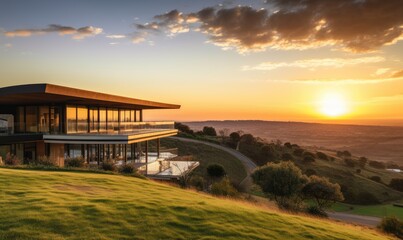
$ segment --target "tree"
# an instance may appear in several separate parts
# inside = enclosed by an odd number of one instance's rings
[[[192,134],[193,134],[193,130],[191,130],[189,126],[186,125],[179,122],[175,122],[174,125],[175,129],[177,129],[181,132]]]
[[[212,136],[217,136],[216,130],[212,127],[206,126],[203,127],[203,132],[205,135]]]
[[[302,174],[301,170],[291,162],[282,162],[278,164],[270,163],[265,166],[258,169],[252,175],[253,182],[261,187],[262,190],[276,201],[279,206],[283,206],[287,201],[293,197],[297,196],[304,185],[308,180],[306,176]]]
[[[330,206],[337,201],[343,201],[344,199],[343,195],[340,188],[340,185],[331,183],[328,179],[314,175],[309,177],[309,181],[302,189],[302,194],[306,197],[315,201],[318,208],[321,210]]]
[[[224,137],[228,136],[229,132],[229,129],[228,128],[224,128],[224,129],[219,130],[219,134],[222,138],[226,138]]]
[[[344,160],[345,164],[349,167],[354,168],[356,164],[356,163],[353,159],[347,158],[345,159]]]
[[[219,178],[220,178],[226,175],[226,174],[225,170],[223,166],[219,164],[209,164],[207,168],[207,173],[210,177]]]
[[[403,192],[403,178],[395,178],[391,179],[391,180],[389,184],[390,187],[396,190]]]
[[[328,160],[328,157],[325,153],[321,152],[317,152],[316,155],[319,159],[326,160]]]
[[[381,169],[385,169],[386,167],[385,163],[377,161],[369,161],[368,165],[375,168]]]
[[[362,168],[364,168],[368,161],[369,160],[365,157],[360,157],[358,161],[358,165]]]
[[[232,142],[237,143],[238,143],[239,139],[240,141],[241,135],[237,132],[232,132],[229,136]]]

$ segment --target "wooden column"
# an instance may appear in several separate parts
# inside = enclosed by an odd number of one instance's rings
[[[123,148],[124,150],[124,162],[127,163],[127,146],[125,143]]]

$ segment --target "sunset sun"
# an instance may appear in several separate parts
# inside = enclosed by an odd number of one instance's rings
[[[320,105],[319,111],[324,115],[330,117],[339,117],[346,114],[348,110],[347,105],[346,99],[340,94],[336,93],[328,93],[324,95],[320,101],[319,105]]]

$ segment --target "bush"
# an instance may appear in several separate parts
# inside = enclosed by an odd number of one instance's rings
[[[361,169],[356,169],[356,173],[359,174],[361,173]]]
[[[316,155],[319,159],[326,160],[328,160],[328,156],[325,154],[321,152],[317,152]]]
[[[190,180],[190,185],[194,186],[198,191],[203,191],[205,188],[205,181],[203,177],[199,176],[192,176]]]
[[[302,148],[298,148],[294,150],[293,153],[295,156],[301,157],[303,155],[304,151]]]
[[[292,160],[290,161],[294,160],[294,158],[290,153],[283,153],[281,157],[282,160],[287,161]]]
[[[323,210],[316,206],[309,206],[306,210],[307,213],[311,215],[319,217],[326,218],[328,217],[327,213]]]
[[[282,162],[278,164],[270,163],[265,166],[258,169],[251,175],[254,183],[260,186],[264,193],[271,195],[280,207],[294,196],[298,195],[300,191],[304,185],[308,180],[306,176],[302,174],[301,170],[291,162]]]
[[[18,157],[12,154],[8,153],[7,152],[4,162],[5,165],[10,165],[12,166],[21,165],[22,162],[21,161]]]
[[[403,178],[395,178],[391,179],[391,180],[389,184],[390,187],[398,191],[399,191],[403,192]]]
[[[356,163],[353,159],[347,158],[345,160],[344,158],[345,165],[349,167],[354,168],[356,165]]]
[[[303,158],[303,162],[306,163],[310,163],[315,161],[314,157],[310,156],[306,156]]]
[[[379,204],[380,202],[374,195],[368,192],[364,191],[365,192],[360,192],[357,196],[355,200],[355,203],[364,205]]]
[[[381,178],[378,176],[370,176],[372,177],[368,178],[376,182],[381,183]]]
[[[403,222],[400,221],[400,220],[393,216],[394,217],[384,217],[378,227],[383,231],[387,233],[393,234],[397,236],[399,238],[403,238]]]
[[[220,196],[236,197],[238,194],[237,190],[233,187],[228,178],[224,178],[220,181],[212,184],[211,188],[211,192],[213,195]]]
[[[217,136],[217,134],[215,128],[206,126],[202,128],[204,129],[202,130],[205,135],[212,136]]]
[[[291,143],[290,142],[286,142],[285,144],[284,142],[284,147],[291,149],[292,147]]]
[[[307,151],[308,152],[304,152],[303,155],[304,157],[308,157],[315,158],[315,154],[312,153]]]
[[[116,169],[116,168],[113,161],[105,161],[101,164],[103,165],[101,166],[104,171],[115,171]]]
[[[375,168],[380,169],[385,169],[386,167],[385,163],[377,161],[369,161],[368,165]]]
[[[225,170],[223,166],[219,164],[210,164],[207,168],[207,174],[211,177],[220,178],[226,175],[226,174]]]
[[[361,168],[364,168],[366,164],[368,161],[369,160],[365,157],[361,157],[358,159],[358,163]]]
[[[305,174],[308,176],[317,175],[316,171],[313,169],[309,169],[311,168],[307,169],[306,168]]]
[[[81,157],[77,157],[73,158],[69,158],[65,159],[65,166],[68,167],[73,167],[80,168],[85,166],[85,159]]]
[[[119,171],[120,173],[125,174],[132,174],[137,172],[137,170],[134,166],[133,164],[122,164],[124,165],[120,166]],[[110,170],[108,171],[112,171],[114,170]]]
[[[55,166],[54,160],[53,162],[49,157],[45,156],[40,156],[35,160],[33,160],[29,162],[29,165],[40,166]]]

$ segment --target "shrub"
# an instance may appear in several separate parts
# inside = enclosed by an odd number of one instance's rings
[[[356,169],[356,173],[359,174],[361,173],[361,169]]]
[[[38,158],[29,162],[30,165],[43,166],[55,166],[54,160],[53,162],[49,157],[45,156],[39,156]]]
[[[223,178],[221,181],[213,183],[211,187],[211,192],[213,195],[220,196],[236,197],[238,194],[237,190],[233,187],[228,178]]]
[[[381,178],[378,176],[372,176],[368,179],[370,179],[376,182],[380,183],[381,182]]]
[[[303,162],[306,163],[310,163],[315,161],[314,157],[310,156],[306,156],[303,158]]]
[[[356,166],[356,163],[353,159],[347,158],[345,159],[344,160],[345,165],[352,168]]]
[[[280,206],[288,201],[294,196],[299,194],[300,191],[304,185],[308,180],[306,176],[302,174],[301,170],[291,162],[282,162],[278,164],[270,163],[265,166],[258,169],[251,175],[254,183],[260,186],[265,193],[274,198],[278,205]]]
[[[283,153],[281,157],[281,159],[286,161],[290,160],[294,160],[294,157],[289,153]]]
[[[72,158],[69,158],[65,159],[65,166],[68,167],[73,167],[80,168],[85,166],[85,159],[81,157],[76,157]]]
[[[306,168],[305,174],[308,176],[317,175],[316,171],[313,169],[309,169],[311,168],[307,169]]]
[[[403,192],[403,178],[395,178],[391,179],[391,180],[389,184],[390,187],[398,191],[399,191]]]
[[[134,166],[133,164],[122,164],[124,165],[120,166],[119,171],[120,173],[125,174],[132,174],[137,172],[137,170]],[[112,171],[114,170],[109,170]]]
[[[365,192],[360,192],[357,196],[355,200],[355,204],[356,203],[364,205],[379,204],[380,202],[374,195],[368,192],[364,191]]]
[[[316,155],[319,159],[326,160],[328,160],[328,157],[325,153],[321,152],[317,152]]]
[[[116,169],[116,168],[114,164],[114,162],[109,160],[110,161],[104,161],[102,164],[101,168],[105,171],[115,171]]]
[[[315,158],[315,154],[314,154],[310,152],[307,151],[303,153],[304,158],[305,157],[308,157]]]
[[[13,165],[11,166],[21,165],[21,160],[16,156],[12,154],[8,153],[7,152],[4,162],[5,165]]]
[[[309,178],[309,182],[302,188],[302,193],[305,197],[315,200],[316,204],[319,209],[323,209],[329,207],[337,201],[343,201],[344,197],[341,191],[339,184],[335,184],[330,182],[327,178],[319,177],[314,175]]]
[[[205,181],[203,177],[199,176],[192,176],[190,180],[190,184],[195,187],[198,191],[203,191],[205,187]]]
[[[217,136],[217,134],[215,128],[206,126],[202,128],[204,129],[202,130],[205,135],[212,136]]]
[[[307,213],[311,215],[319,217],[326,218],[328,217],[327,213],[322,209],[316,206],[309,206],[306,210]]]
[[[364,168],[366,164],[368,161],[369,160],[365,157],[361,157],[358,159],[358,163],[361,168]]]
[[[380,169],[385,169],[386,167],[385,163],[377,161],[369,161],[368,165],[375,168]]]
[[[224,167],[222,165],[218,164],[210,164],[207,168],[207,173],[210,177],[221,178],[221,177],[225,176],[226,173]]]
[[[296,157],[297,156],[301,157],[303,155],[304,151],[302,148],[298,148],[294,150],[293,153]]]
[[[394,217],[384,217],[378,227],[383,231],[387,233],[393,234],[397,236],[399,238],[403,238],[403,222],[400,221],[400,220],[393,216]]]
[[[291,143],[290,142],[286,142],[285,144],[284,142],[284,147],[291,149],[292,147]]]

